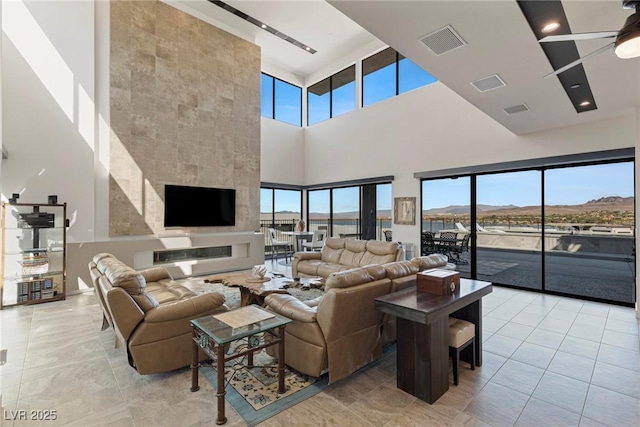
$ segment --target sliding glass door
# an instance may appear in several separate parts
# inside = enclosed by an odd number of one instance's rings
[[[430,180],[422,182],[421,233],[421,253],[425,255],[431,253],[443,253],[456,262],[462,277],[470,277],[470,245],[468,240],[464,251],[462,246],[465,236],[470,239],[471,226],[470,221],[471,205],[470,196],[470,177],[461,177]],[[453,246],[460,246],[459,250]]]
[[[635,302],[634,229],[634,162],[622,162],[609,164],[557,168],[545,171],[545,285],[547,290],[567,294],[628,303]]]
[[[542,289],[542,209],[541,172],[537,170],[525,171],[477,176],[476,184],[477,240],[477,279],[484,280],[538,290]]]
[[[634,160],[568,164],[494,173],[475,174],[453,178],[422,180],[422,254],[437,252],[447,253],[462,277],[491,281],[496,284],[602,301],[631,305],[636,302],[635,277],[635,191]],[[444,233],[456,233],[457,242],[467,231],[471,233],[469,252],[448,250],[439,239]]]

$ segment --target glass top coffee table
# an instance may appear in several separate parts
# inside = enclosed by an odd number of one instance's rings
[[[198,379],[199,361],[199,351],[201,350],[212,359],[212,366],[217,370],[217,415],[216,424],[224,424],[227,420],[225,414],[225,401],[226,389],[224,371],[226,362],[240,357],[247,356],[247,367],[253,367],[253,352],[278,344],[278,393],[285,393],[284,378],[284,327],[292,320],[268,311],[256,305],[249,305],[228,312],[202,317],[190,321],[193,330],[192,377],[191,392],[199,391]],[[236,346],[231,354],[226,354],[229,344],[239,340],[245,340]]]

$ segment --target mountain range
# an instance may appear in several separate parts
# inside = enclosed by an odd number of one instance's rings
[[[628,197],[614,196],[608,196],[587,201],[586,203],[574,205],[545,205],[545,214],[574,214],[597,211],[624,211],[633,212],[635,208],[635,201],[633,196]],[[477,207],[477,212],[483,215],[540,215],[540,206],[519,206],[511,204],[507,205],[489,205],[479,204]],[[422,211],[423,215],[434,216],[464,215],[470,212],[470,205],[451,205],[445,207],[429,209]],[[358,217],[358,212],[344,212],[340,213],[334,213],[334,218],[354,218]],[[378,210],[378,217],[384,217],[391,216],[391,209]],[[327,213],[317,213],[313,212],[309,214],[311,218],[327,218]]]

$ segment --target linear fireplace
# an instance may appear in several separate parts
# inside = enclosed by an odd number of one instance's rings
[[[182,261],[232,257],[232,246],[227,246],[204,247],[192,248],[186,248],[167,250],[153,251],[153,264],[158,265]]]

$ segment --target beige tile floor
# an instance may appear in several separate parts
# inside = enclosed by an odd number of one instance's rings
[[[261,426],[512,426],[640,426],[640,355],[639,324],[633,309],[495,287],[493,293],[484,298],[484,365],[473,372],[462,363],[460,385],[454,386],[432,406],[396,388],[395,354],[388,355],[381,363],[328,387],[325,391],[264,422]],[[101,311],[93,293],[68,296],[66,301],[8,308],[0,312],[0,348],[8,350],[8,362],[0,368],[3,413],[0,420],[3,426],[43,425],[88,426],[215,426],[214,391],[204,380],[200,392],[190,393],[190,372],[185,369],[162,375],[141,376],[128,366],[124,350],[114,349],[113,331],[100,331]],[[56,421],[11,421],[16,410],[56,411]],[[228,425],[245,425],[233,410],[227,405]],[[267,262],[267,266],[282,271],[282,267]]]

